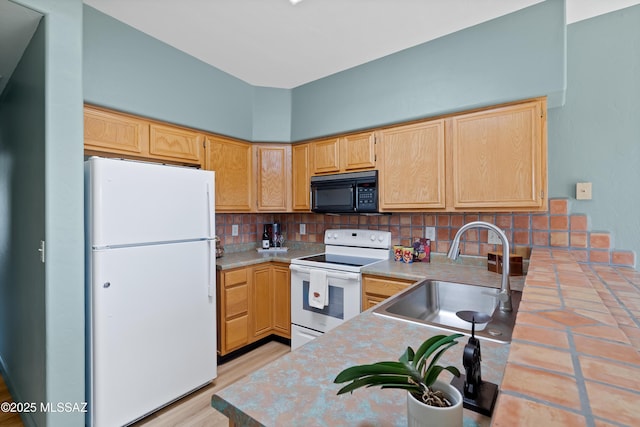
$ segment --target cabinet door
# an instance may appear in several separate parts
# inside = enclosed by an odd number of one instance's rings
[[[220,137],[207,135],[207,144],[209,152],[206,169],[216,171],[215,190],[216,212],[247,212],[252,210],[252,188],[253,184],[252,163],[252,149],[251,144],[230,140]]]
[[[266,211],[285,212],[290,210],[291,178],[291,145],[268,144],[270,145],[254,145],[256,164],[254,169],[257,173],[257,211]]]
[[[375,140],[375,134],[372,132],[358,134],[345,136],[341,140],[342,150],[344,162],[343,168],[346,172],[350,171],[368,169],[373,169],[376,165]]]
[[[290,314],[291,310],[290,299],[290,271],[287,265],[274,265],[273,269],[274,301],[274,320],[273,324],[274,330],[277,334],[286,338],[291,338],[291,325]]]
[[[546,103],[544,99],[513,105],[451,117],[452,129],[451,141],[452,153],[452,175],[453,207],[457,209],[482,208],[540,208],[546,205],[546,123],[545,116]]]
[[[184,129],[179,127],[169,126],[152,123],[150,126],[150,143],[149,148],[150,156],[154,158],[201,165],[202,164],[203,140],[203,135],[191,130]]]
[[[395,127],[379,131],[379,149],[380,153],[379,166],[380,210],[425,209],[444,208],[446,191],[445,182],[445,130],[444,120],[437,120],[417,124]]]
[[[311,174],[310,153],[311,145],[308,143],[305,144],[295,145],[292,148],[292,207],[294,211],[310,211],[310,178]]]
[[[249,298],[250,276],[247,268],[242,268],[218,273],[217,301],[218,315],[218,350],[222,356],[249,343]]]
[[[271,277],[271,266],[267,265],[253,268],[253,279],[251,284],[250,327],[252,340],[257,340],[266,336],[272,332],[273,322],[273,289]]]
[[[315,141],[312,143],[312,147],[314,162],[314,174],[332,173],[336,173],[340,171],[340,138],[330,138],[330,139]]]
[[[90,106],[84,106],[84,146],[85,150],[127,155],[138,157],[146,157],[149,153],[149,123],[144,120],[124,114],[104,110]]]
[[[402,291],[415,282],[411,280],[394,279],[383,277],[363,275],[362,282],[362,310],[365,310],[383,301],[387,298],[396,294]]]

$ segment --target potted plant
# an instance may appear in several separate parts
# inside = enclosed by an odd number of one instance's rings
[[[461,393],[454,387],[449,384],[437,380],[439,375],[445,370],[456,376],[460,376],[460,371],[454,366],[441,366],[436,363],[446,351],[457,343],[456,339],[462,337],[462,334],[454,334],[449,336],[437,335],[428,339],[415,351],[409,346],[398,361],[385,361],[369,364],[350,367],[339,373],[335,379],[335,383],[350,382],[338,391],[338,395],[346,393],[362,387],[378,386],[382,388],[394,388],[407,390],[408,426],[462,426],[463,420],[463,399]]]

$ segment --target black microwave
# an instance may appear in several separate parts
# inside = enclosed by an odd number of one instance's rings
[[[311,177],[311,211],[319,213],[378,213],[378,170],[347,173]]]

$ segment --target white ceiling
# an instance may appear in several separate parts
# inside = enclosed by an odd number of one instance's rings
[[[361,64],[537,3],[543,0],[304,0],[294,6],[287,0],[82,0],[87,4],[141,31],[253,85],[281,88],[291,88]],[[0,1],[0,93],[7,82],[33,34],[41,15],[7,0]],[[640,3],[640,0],[566,0],[567,24]]]
[[[304,0],[294,5],[287,0],[85,0],[84,3],[97,9],[252,85],[282,88],[292,88],[456,31],[538,3],[543,0]],[[567,0],[567,23],[640,2],[636,0]]]

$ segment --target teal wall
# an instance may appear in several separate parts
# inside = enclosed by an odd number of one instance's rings
[[[551,197],[568,197],[571,201],[571,212],[589,214],[592,230],[610,231],[614,247],[623,250],[634,250],[637,256],[640,252],[640,193],[638,189],[640,176],[640,5],[568,25],[567,77],[566,105],[549,111],[548,122],[549,157],[549,192]],[[575,182],[593,182],[593,201],[575,201]]]
[[[253,138],[252,126],[254,91],[253,86],[200,61],[88,6],[84,6],[84,56],[83,60],[84,84],[84,98],[86,102],[191,127],[249,140]]]
[[[298,87],[293,90],[293,119],[292,140],[299,140],[457,111],[515,100],[547,95],[549,106],[561,105],[565,86],[564,62],[565,52],[565,21],[564,0],[548,0],[525,9],[432,41]]]
[[[640,97],[638,64],[640,53],[636,26],[640,5],[565,26],[565,0],[548,0],[522,10],[289,90],[256,87],[247,90],[247,85],[215,70],[202,73],[215,81],[195,80],[194,59],[175,52],[165,45],[85,5],[85,100],[94,103],[254,141],[296,141],[536,96],[548,95],[549,196],[570,198],[572,212],[588,214],[593,231],[611,231],[614,248],[640,253],[639,200],[633,184],[638,181],[638,104]],[[209,108],[218,109],[217,100],[237,98],[242,106],[201,125],[185,122],[183,115],[196,117],[203,112],[191,106],[179,114],[162,103],[151,105],[143,99],[162,88],[157,82],[137,85],[163,62],[150,54],[166,56],[180,63],[169,68],[174,75],[188,76],[194,85],[217,93],[206,98],[216,100]],[[594,201],[575,201],[576,181],[593,181]],[[117,71],[121,67],[139,76],[133,79],[126,73]],[[136,54],[143,46],[150,53],[143,57]],[[199,105],[202,99],[196,94],[194,104]]]
[[[9,384],[17,401],[40,402],[46,401],[45,381],[46,375],[45,268],[38,258],[36,248],[45,235],[45,128],[44,124],[45,82],[45,24],[41,22],[0,99],[0,145],[1,177],[0,204],[2,208],[0,233],[0,354]],[[30,423],[44,426],[44,413],[29,414]]]
[[[0,354],[7,370],[9,387],[18,399],[29,402],[84,402],[84,279],[83,190],[82,33],[82,0],[13,0],[44,15],[39,29],[10,80],[0,103],[1,165],[11,167],[0,172],[0,209],[10,213],[10,224],[2,224],[3,229],[0,233],[0,265],[4,265],[0,288],[3,320],[0,330]],[[84,413],[38,413],[22,418],[27,426],[33,425],[55,427],[84,425]],[[40,263],[37,248],[40,240],[46,240],[46,264]],[[6,262],[12,262],[7,277]],[[5,327],[11,327],[11,333],[5,334]]]
[[[253,116],[253,136],[250,140],[262,142],[282,142],[291,140],[291,90],[263,87],[254,87]]]

